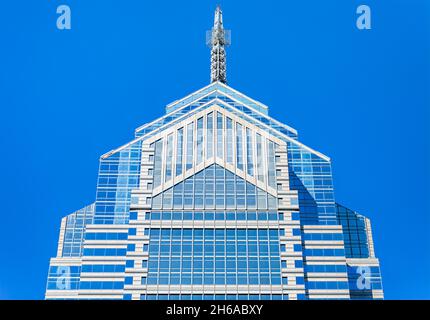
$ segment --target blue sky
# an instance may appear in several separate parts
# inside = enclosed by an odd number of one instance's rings
[[[337,201],[371,218],[377,255],[380,259],[386,299],[430,298],[430,189],[430,3],[425,0],[389,0],[263,1],[132,1],[23,0],[2,2],[0,6],[0,126],[1,228],[0,299],[43,299],[49,258],[55,255],[61,217],[94,201],[99,156],[131,140],[135,128],[163,114],[165,105],[209,83],[209,49],[205,47],[205,31],[211,27],[215,5],[221,2],[226,28],[232,29],[233,44],[228,51],[228,81],[232,87],[268,105],[273,117],[299,130],[301,141],[332,158]],[[56,30],[56,6],[67,3],[72,9],[72,31]],[[372,30],[359,31],[355,26],[357,6],[364,3],[372,7]]]

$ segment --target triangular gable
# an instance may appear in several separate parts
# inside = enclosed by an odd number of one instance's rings
[[[172,127],[161,131],[146,142],[154,148],[155,155],[153,195],[155,195],[186,179],[200,171],[212,165],[217,164],[233,172],[237,175],[267,192],[275,196],[277,195],[275,179],[275,150],[278,146],[285,145],[284,141],[259,128],[217,105],[212,106],[184,119]]]
[[[153,196],[152,207],[154,210],[165,209],[222,209],[241,210],[248,209],[269,210],[277,208],[277,197],[268,193],[251,183],[246,181],[239,176],[217,164],[212,164],[171,187]]]

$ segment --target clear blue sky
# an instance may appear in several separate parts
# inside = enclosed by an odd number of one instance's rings
[[[167,104],[209,83],[209,49],[205,47],[205,30],[211,27],[216,2],[222,4],[226,28],[232,29],[233,44],[228,51],[228,79],[231,86],[268,105],[272,116],[299,130],[301,141],[332,158],[337,201],[362,213],[372,219],[376,252],[380,259],[386,298],[430,298],[430,158],[430,2],[425,0],[383,0],[208,1],[39,0],[1,1],[0,8],[0,144],[1,148],[0,167],[1,222],[0,243],[0,299],[43,299],[49,258],[55,255],[61,217],[94,201],[99,155],[133,139],[133,129],[162,115]],[[358,31],[355,26],[356,9],[362,2],[372,7],[372,31]],[[56,30],[56,6],[67,3],[72,8],[72,31]]]

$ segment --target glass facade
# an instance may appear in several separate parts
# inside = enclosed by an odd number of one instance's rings
[[[127,223],[129,214],[129,209],[131,197],[131,190],[135,189],[139,187],[139,183],[141,156],[141,142],[137,141],[118,152],[100,160],[100,165],[95,205],[94,220],[94,224],[123,224]],[[157,181],[160,179],[160,175],[155,170],[154,175]]]
[[[217,99],[223,103],[223,106],[231,110],[234,114],[248,117],[249,121],[257,126],[262,128],[269,127],[283,134],[292,138],[297,138],[297,131],[294,129],[268,116],[268,111],[267,107],[221,83],[216,82],[166,107],[167,114],[159,119],[142,126],[136,130],[136,136],[141,136],[154,134],[161,128],[165,129],[177,120],[185,115],[193,115],[196,109],[200,109],[207,107],[209,102]]]
[[[84,239],[86,235],[85,232],[85,225],[93,223],[94,213],[94,203],[70,215],[65,218],[65,230],[64,241],[62,247],[62,257],[77,257],[81,256]]]
[[[303,223],[310,224],[338,224],[336,213],[336,206],[334,197],[334,193],[330,161],[310,151],[304,147],[292,143],[288,143],[289,176],[291,189],[298,191],[299,197],[300,212]]]
[[[246,96],[223,83],[216,81],[204,88],[167,106],[165,115],[135,130],[134,140],[100,157],[95,203],[62,218],[57,254],[50,262],[46,291],[46,299],[206,300],[383,299],[383,290],[379,262],[376,258],[369,219],[337,203],[335,198],[330,158],[301,143],[296,130],[270,117],[266,106]]]
[[[201,228],[150,228],[149,233],[149,246],[148,275],[142,278],[142,284],[149,285],[238,285],[281,284],[281,271],[279,233],[279,229],[241,229]]]
[[[218,92],[213,97],[197,94],[188,103],[197,105],[184,113],[182,108],[171,108],[161,124],[137,130],[137,140],[101,157],[95,203],[68,216],[63,220],[57,257],[50,261],[46,299],[69,298],[101,298],[100,291],[118,299],[194,299],[198,300],[217,299],[368,299],[383,298],[383,293],[379,263],[375,255],[369,219],[335,202],[330,159],[300,143],[296,131],[269,119],[267,113],[250,105],[240,107],[248,101],[222,84],[216,83],[201,92]],[[74,261],[60,262],[68,257]],[[92,226],[111,226],[107,229]]]
[[[254,209],[265,210],[270,209],[277,210],[277,199],[259,188],[218,165],[211,165],[205,169],[186,179],[172,187],[153,197],[152,204],[153,209],[235,209]]]
[[[351,258],[365,258],[369,256],[369,245],[367,228],[366,224],[367,224],[365,217],[339,204],[336,204],[337,208],[337,214],[338,222],[342,225],[344,232],[344,240],[346,255],[346,257]]]

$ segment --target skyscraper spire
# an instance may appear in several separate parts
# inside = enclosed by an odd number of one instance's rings
[[[211,50],[211,82],[219,81],[223,83],[227,83],[226,76],[226,54],[225,47],[230,45],[230,31],[224,29],[223,24],[222,12],[220,6],[217,6],[215,13],[214,24],[213,29],[207,32],[207,38],[206,43],[210,46]]]

